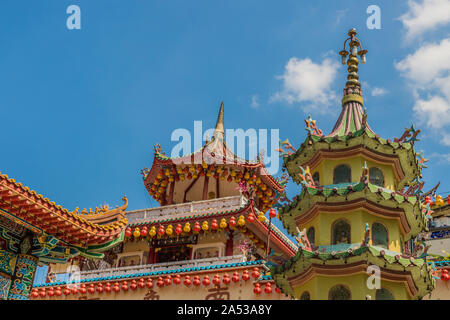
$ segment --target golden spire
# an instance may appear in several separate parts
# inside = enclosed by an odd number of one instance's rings
[[[224,140],[224,123],[223,125],[224,117],[224,103],[222,100],[218,116],[214,133],[213,137],[217,138],[218,139]]]
[[[359,61],[357,55],[361,56],[361,63],[365,64],[366,60],[366,56],[367,50],[363,50],[360,41],[356,36],[357,33],[355,28],[351,28],[348,33],[349,38],[345,40],[344,45],[344,50],[339,52],[342,58],[342,64],[348,64],[348,74],[347,79],[346,86],[344,90],[344,95],[343,104],[349,101],[355,101],[363,104],[360,82],[359,83],[358,68]],[[350,40],[349,45],[350,55],[345,49],[346,44]],[[360,50],[358,52],[358,46]]]

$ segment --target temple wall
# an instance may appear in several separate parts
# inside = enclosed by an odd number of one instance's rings
[[[384,175],[385,181],[385,188],[393,190],[395,189],[395,182],[393,170],[392,166],[389,165],[379,164],[360,156],[355,156],[355,157],[343,159],[325,159],[321,162],[319,166],[310,172],[313,174],[317,171],[320,173],[319,182],[322,185],[329,185],[333,184],[333,172],[335,167],[342,164],[348,164],[351,168],[351,182],[359,182],[362,175],[362,169],[366,161],[368,168],[377,167],[382,170]]]
[[[351,243],[355,243],[362,242],[365,231],[365,224],[368,223],[370,227],[375,222],[381,223],[388,229],[389,250],[401,252],[401,245],[400,240],[402,236],[397,223],[397,220],[393,219],[387,219],[375,216],[364,210],[358,210],[344,213],[322,213],[309,223],[305,225],[299,226],[300,231],[306,228],[315,227],[315,245],[330,245],[332,241],[332,226],[335,221],[339,219],[344,219],[351,225]],[[370,244],[373,244],[370,239]]]
[[[343,285],[350,289],[351,295],[351,300],[366,300],[366,296],[369,295],[373,301],[375,299],[376,289],[369,289],[367,283],[368,275],[364,274],[356,274],[358,275],[340,276],[317,276],[301,286],[294,288],[294,291],[296,298],[300,298],[301,294],[305,291],[309,292],[312,300],[329,300],[329,292],[335,285]],[[406,284],[381,280],[381,287],[389,290],[393,295],[395,300],[406,300],[410,299],[405,287]]]

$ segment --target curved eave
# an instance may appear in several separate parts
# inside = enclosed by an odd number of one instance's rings
[[[312,171],[320,164],[323,159],[343,159],[358,155],[363,156],[372,161],[378,163],[391,166],[398,182],[398,188],[401,188],[420,174],[420,171],[412,143],[398,143],[383,139],[373,133],[367,129],[364,130],[360,130],[347,136],[343,136],[327,137],[323,136],[309,135],[296,152],[291,155],[284,158],[284,162],[289,173],[298,184],[302,181],[299,176],[300,170],[298,166],[304,166],[308,165]]]
[[[5,174],[0,174],[0,208],[5,215],[9,215],[9,218],[37,233],[45,233],[56,236],[56,231],[58,239],[71,245],[77,245],[80,243],[94,243],[101,244],[109,241],[113,238],[118,237],[125,229],[127,222],[125,218],[106,224],[100,225],[89,221],[85,218],[60,206],[32,190],[10,178]]]
[[[199,150],[189,155],[178,158],[173,158],[165,156],[159,151],[155,152],[152,166],[149,172],[144,178],[144,183],[148,191],[151,185],[156,178],[157,175],[160,170],[160,166],[175,166],[182,164],[183,166],[193,164],[202,164],[202,154],[207,156],[210,152],[208,149],[209,144],[214,143],[214,139],[206,144]],[[223,153],[227,157],[223,159],[233,159],[232,162],[224,160],[222,165],[245,169],[258,169],[258,174],[267,185],[278,192],[282,192],[285,187],[279,184],[277,180],[273,176],[269,174],[263,162],[259,161],[249,161],[238,157],[229,150],[225,143],[219,140],[213,148],[217,148],[218,147],[224,150]]]
[[[295,198],[291,204],[284,207],[279,211],[280,218],[283,222],[288,232],[293,235],[296,234],[296,227],[307,223],[311,221],[320,213],[336,213],[349,212],[362,209],[371,214],[388,219],[394,219],[398,221],[399,227],[406,241],[415,236],[426,229],[427,221],[421,209],[421,202],[415,197],[405,197],[394,192],[390,193],[372,184],[358,183],[342,189],[328,189],[304,188],[299,196]]]
[[[294,297],[294,287],[300,286],[317,276],[349,276],[359,274],[367,274],[367,269],[369,265],[376,265],[380,267],[382,280],[404,283],[406,289],[411,299],[416,299],[424,296],[430,292],[436,285],[431,273],[431,268],[427,265],[423,259],[403,258],[399,256],[393,257],[376,247],[369,246],[358,248],[351,253],[347,252],[337,252],[332,257],[330,253],[317,255],[313,252],[300,249],[296,256],[289,260],[283,265],[272,269],[271,274],[278,287],[290,295]]]

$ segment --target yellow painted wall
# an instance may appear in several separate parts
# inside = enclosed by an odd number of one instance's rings
[[[362,209],[344,213],[329,213],[323,212],[318,215],[308,224],[299,226],[300,231],[306,228],[307,231],[310,227],[315,227],[315,245],[330,245],[332,240],[331,235],[331,229],[334,222],[340,219],[347,220],[351,227],[351,243],[357,243],[362,242],[365,229],[365,222],[369,223],[370,228],[375,221],[381,223],[388,229],[389,250],[401,252],[401,232],[398,226],[397,220],[378,217],[371,214]]]
[[[362,169],[364,165],[364,162],[366,162],[369,169],[372,167],[377,167],[382,170],[384,175],[385,181],[385,188],[394,190],[396,182],[392,166],[388,165],[379,164],[365,158],[361,156],[355,156],[355,157],[344,159],[325,159],[315,168],[311,172],[313,175],[315,172],[319,172],[319,183],[322,185],[329,185],[333,184],[333,172],[335,167],[342,164],[346,164],[350,166],[351,170],[351,178],[352,182],[359,182],[362,174]]]
[[[370,295],[372,300],[375,300],[376,289],[369,289],[367,286],[368,275],[364,274],[356,274],[358,275],[340,276],[317,276],[301,286],[294,288],[295,297],[299,299],[301,295],[304,291],[309,291],[312,300],[329,300],[329,293],[330,289],[337,285],[342,285],[347,286],[350,290],[352,300],[365,300],[367,295]],[[393,282],[381,280],[381,288],[387,288],[393,295],[395,300],[406,300],[410,299],[405,284],[398,282]]]

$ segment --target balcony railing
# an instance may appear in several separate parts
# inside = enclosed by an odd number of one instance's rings
[[[79,280],[91,279],[107,277],[132,275],[146,273],[191,268],[212,266],[245,262],[247,258],[243,255],[236,255],[234,256],[229,256],[208,258],[191,260],[177,261],[168,262],[143,265],[129,266],[112,268],[95,270],[83,271],[79,272],[79,278],[77,274],[72,274],[72,280],[78,281]],[[69,281],[69,273],[66,274],[58,274],[58,281]]]
[[[129,211],[125,214],[130,224],[141,222],[145,222],[147,220],[154,220],[160,218],[168,219],[172,216],[177,217],[187,216],[196,213],[210,213],[214,212],[238,209],[248,201],[244,196],[232,196],[230,197],[226,197],[180,204],[170,205],[159,207]]]

